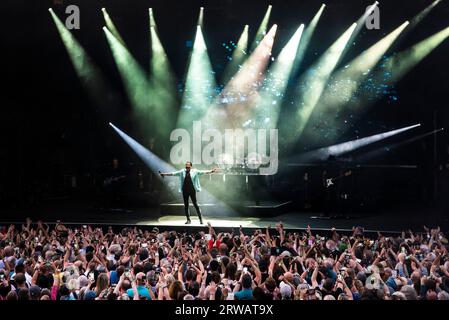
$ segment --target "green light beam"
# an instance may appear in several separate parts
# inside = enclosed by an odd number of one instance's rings
[[[361,29],[365,27],[365,23],[368,16],[372,14],[376,7],[379,3],[378,1],[375,1],[364,13],[357,21],[357,25],[355,29],[350,38],[349,43],[353,41],[359,33],[361,30]]]
[[[305,29],[301,37],[301,40],[299,44],[299,48],[297,50],[297,54],[293,65],[292,74],[296,74],[303,59],[306,50],[309,44],[314,33],[318,23],[324,10],[326,6],[325,4],[322,4],[320,8],[313,18],[310,23]]]
[[[420,62],[428,55],[445,40],[449,35],[449,27],[446,28],[414,45],[408,49],[397,54],[389,58],[386,63],[385,67],[385,71],[392,73],[391,83],[397,82],[399,80],[414,67]]]
[[[303,75],[299,82],[298,90],[302,97],[298,101],[296,114],[294,119],[295,123],[291,128],[292,130],[290,135],[287,139],[287,143],[293,142],[293,139],[297,139],[302,133],[320,97],[331,74],[337,65],[348,42],[357,24],[353,23],[326,51],[315,65],[308,70],[305,75]]]
[[[124,85],[129,99],[133,107],[137,117],[143,129],[147,130],[147,126],[151,119],[150,111],[151,107],[151,95],[149,82],[146,75],[141,67],[128,50],[106,27],[103,27],[105,34]]]
[[[203,27],[204,11],[204,7],[200,7],[200,11],[197,23],[198,26]]]
[[[301,24],[285,46],[283,48],[271,68],[266,81],[267,85],[262,91],[259,97],[256,109],[256,121],[260,127],[275,128],[277,124],[278,117],[289,78],[291,74],[297,53],[298,48],[304,28],[304,24]]]
[[[92,101],[98,106],[103,118],[110,119],[114,117],[116,109],[113,106],[117,103],[118,99],[112,91],[105,80],[100,70],[96,65],[88,54],[72,34],[65,26],[57,16],[52,9],[48,9],[56,26],[59,34],[65,47],[77,75]]]
[[[432,9],[442,1],[440,0],[436,0],[433,2],[427,7],[418,14],[413,18],[412,17],[408,30],[409,28],[409,30],[413,28],[424,19],[425,19]]]
[[[366,20],[367,19],[369,15],[371,15],[379,3],[378,1],[375,1],[364,13],[357,21],[356,24],[357,24],[348,41],[348,44],[355,44],[355,40],[361,31],[365,26]],[[344,56],[348,50],[354,46],[349,45],[344,48],[344,49],[341,55]]]
[[[240,37],[234,50],[232,55],[231,60],[227,65],[223,73],[222,79],[222,83],[227,83],[233,75],[237,73],[240,67],[243,63],[245,59],[247,53],[248,41],[248,36],[249,26],[245,25],[244,29]]]
[[[258,29],[255,37],[251,45],[251,49],[250,50],[251,52],[255,50],[266,34],[267,30],[267,28],[271,13],[272,9],[272,5],[269,5],[262,21]]]
[[[391,56],[384,60],[379,67],[370,78],[370,83],[377,85],[381,84],[390,86],[396,83],[409,72],[449,36],[449,27],[446,28],[435,34],[425,39],[409,48]],[[340,135],[348,130],[350,126],[342,126],[340,123],[345,114],[351,114],[357,110],[356,116],[361,117],[364,113],[368,111],[370,106],[382,96],[374,92],[370,91],[361,95],[346,100],[344,104],[344,109],[340,109],[340,118],[335,118],[335,108],[326,107],[325,112],[318,113],[317,116],[326,118],[326,123],[329,128],[328,133],[327,142],[336,140]],[[343,89],[339,88],[338,90],[333,90],[340,94],[345,93]],[[387,74],[389,78],[385,79]]]
[[[102,11],[105,22],[108,29],[114,36],[116,38],[120,41],[123,46],[126,46],[126,44],[123,39],[119,32],[105,8],[102,8]]]
[[[149,14],[150,24],[150,28],[155,28],[156,32],[157,31],[157,27],[154,16],[153,9],[151,8],[149,8]]]
[[[150,71],[150,84],[152,96],[151,99],[154,106],[154,116],[160,126],[160,132],[166,135],[171,130],[175,123],[173,115],[176,115],[177,98],[176,87],[176,78],[173,72],[164,48],[156,31],[155,27],[150,27],[151,50]]]
[[[219,95],[215,97],[214,104],[208,109],[206,114],[202,119],[202,124],[206,127],[211,127],[215,129],[222,129],[241,128],[244,122],[253,115],[256,102],[258,98],[260,89],[264,81],[267,66],[271,57],[271,54],[277,29],[277,25],[273,25],[267,34],[238,71],[226,85]]]
[[[216,83],[214,74],[208,54],[201,27],[197,26],[194,44],[189,63],[185,84],[184,92],[181,105],[181,109],[179,114],[177,128],[191,128],[193,120],[201,118],[207,110],[213,99]]]
[[[318,105],[318,110],[330,108],[329,112],[334,113],[333,110],[339,110],[342,106],[346,105],[362,82],[371,72],[371,71],[394,42],[410,22],[406,21],[386,36],[377,42],[335,73],[332,80],[332,84],[323,94]]]

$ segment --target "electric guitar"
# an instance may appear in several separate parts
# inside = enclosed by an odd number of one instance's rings
[[[337,177],[333,178],[326,179],[325,186],[327,188],[332,187],[330,186],[334,185],[334,181],[351,175],[352,173],[351,169],[343,174]]]

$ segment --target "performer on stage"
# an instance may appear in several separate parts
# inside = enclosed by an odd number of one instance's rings
[[[185,210],[185,214],[187,219],[186,224],[190,224],[191,223],[189,211],[189,197],[190,197],[195,208],[201,224],[203,224],[202,217],[199,206],[198,207],[196,196],[196,192],[201,192],[201,187],[199,177],[204,174],[211,174],[218,171],[217,167],[211,170],[201,170],[193,169],[191,161],[187,161],[185,165],[185,169],[170,173],[160,173],[161,177],[170,176],[178,176],[180,183],[179,188],[179,192],[182,192],[183,196]]]
[[[334,183],[327,185],[327,180],[337,177],[341,170],[338,162],[335,156],[330,156],[328,157],[326,165],[326,169],[323,173],[322,178],[323,176],[324,194],[324,209],[321,215],[322,218],[330,218],[334,213],[338,212],[338,207],[337,209],[338,204],[337,197],[338,191],[340,184],[338,180]]]

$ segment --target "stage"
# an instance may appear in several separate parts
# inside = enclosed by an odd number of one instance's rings
[[[366,213],[362,212],[352,214],[350,219],[313,219],[312,216],[317,216],[320,212],[309,212],[294,210],[272,216],[260,216],[254,215],[250,216],[236,215],[232,216],[224,214],[204,215],[204,226],[200,225],[194,210],[191,211],[192,225],[185,226],[185,216],[181,214],[162,215],[159,206],[144,208],[129,208],[121,210],[106,210],[82,204],[60,203],[56,206],[52,205],[33,210],[12,210],[4,211],[0,217],[0,227],[9,223],[22,224],[28,216],[32,217],[34,222],[40,219],[45,222],[52,224],[59,220],[66,224],[87,224],[103,226],[109,225],[116,226],[145,226],[150,227],[155,226],[166,229],[175,228],[203,228],[208,221],[214,227],[227,229],[243,227],[248,229],[263,228],[269,226],[274,227],[277,222],[282,221],[286,229],[304,229],[309,225],[314,229],[328,230],[334,227],[339,230],[351,230],[353,226],[362,226],[367,230],[389,232],[398,232],[409,229],[421,231],[424,225],[429,227],[439,225],[443,228],[448,225],[448,218],[435,209],[423,208],[393,208],[379,212]]]
[[[272,200],[270,201],[260,201],[258,204],[253,201],[243,201],[229,204],[219,203],[200,203],[201,212],[206,216],[221,216],[223,212],[233,211],[231,213],[238,213],[239,216],[248,217],[256,216],[259,217],[275,217],[287,212],[290,207],[291,207],[292,201],[276,201]],[[162,216],[171,215],[184,215],[184,204],[179,202],[174,201],[169,203],[162,203],[160,206],[160,212]],[[189,208],[191,215],[195,210],[191,202]]]

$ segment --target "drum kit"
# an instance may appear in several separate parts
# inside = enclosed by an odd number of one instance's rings
[[[259,174],[259,169],[264,163],[264,157],[257,153],[250,153],[245,157],[241,159],[236,159],[231,155],[227,154],[223,154],[219,155],[216,159],[216,163],[220,170],[223,174],[232,175],[255,175]]]

